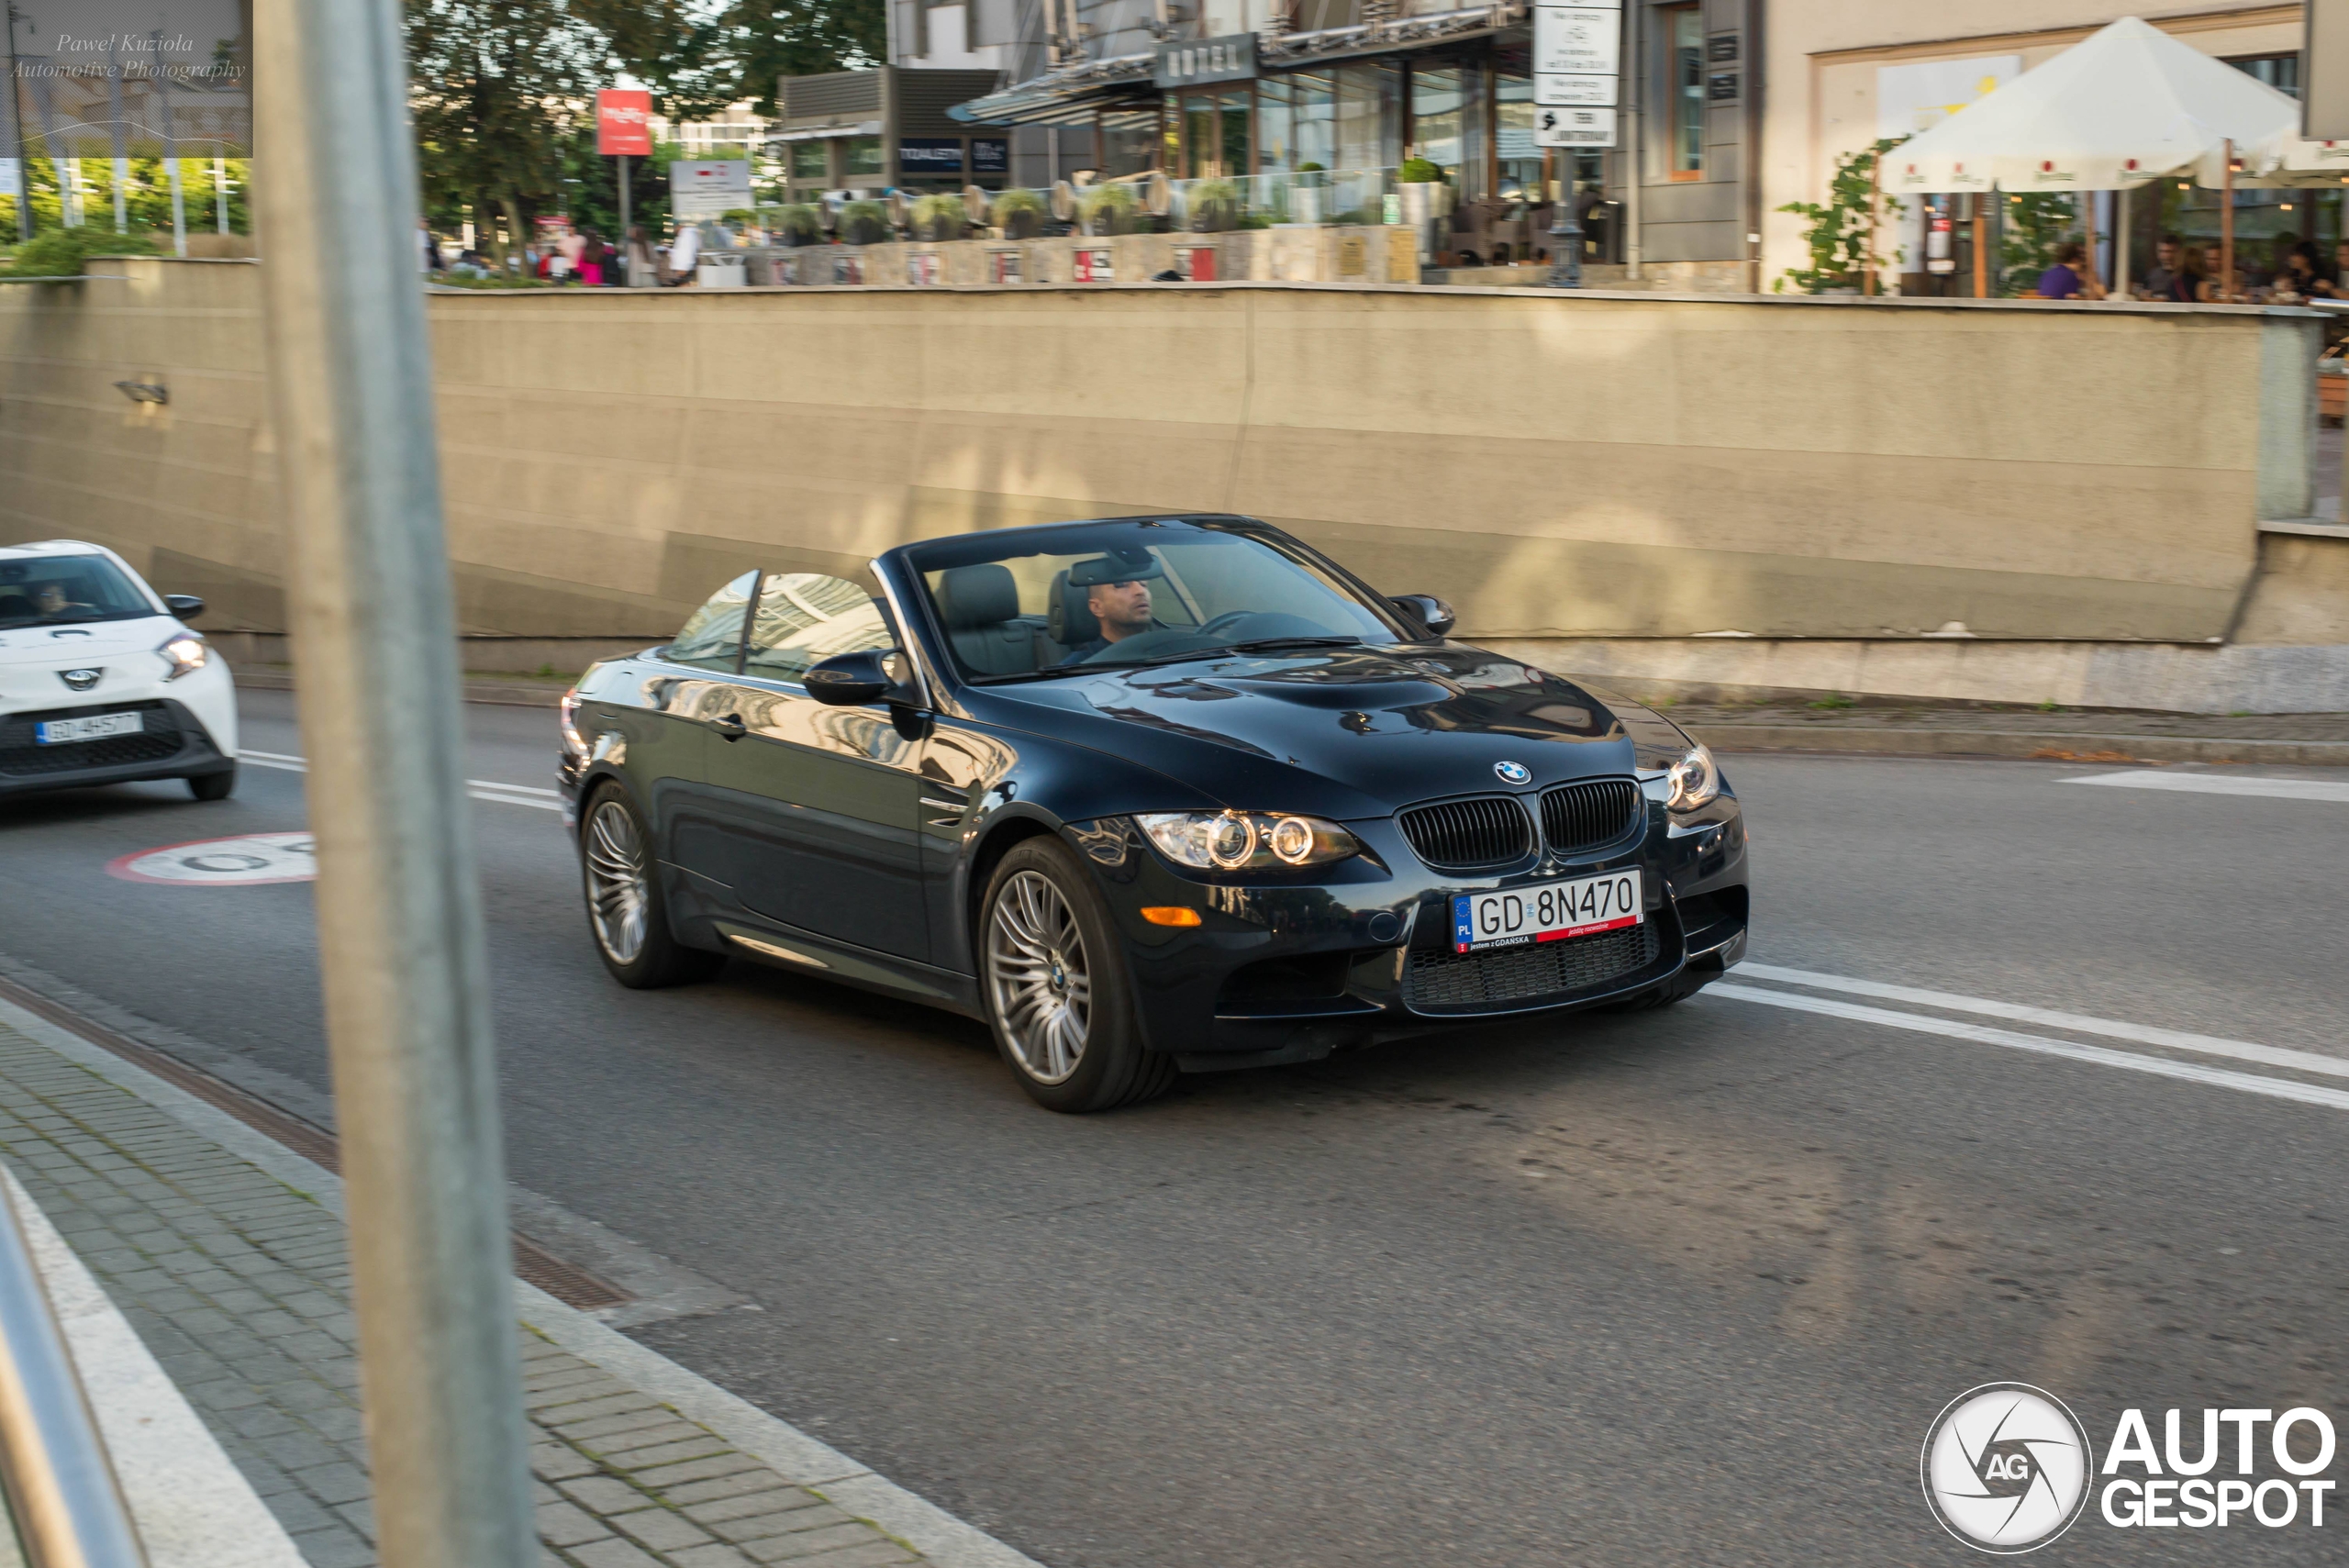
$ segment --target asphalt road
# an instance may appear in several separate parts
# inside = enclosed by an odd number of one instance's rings
[[[495,799],[476,806],[496,978],[510,1165],[516,1181],[740,1293],[760,1307],[649,1324],[637,1336],[1057,1568],[1724,1562],[1872,1564],[1974,1560],[1924,1510],[1918,1447],[1941,1407],[1975,1384],[2023,1379],[2067,1399],[2102,1453],[2122,1408],[2185,1408],[2192,1450],[2203,1406],[2349,1410],[2341,1329],[2349,1312],[2349,993],[2342,986],[2349,798],[2337,775],[2226,770],[2328,785],[2302,798],[2065,784],[2106,769],[2040,763],[1730,758],[1756,840],[1753,966],[1667,1014],[1459,1031],[1303,1068],[1190,1079],[1166,1101],[1100,1118],[1052,1117],[1018,1092],[974,1024],[742,964],[691,990],[634,995],[604,979],[582,928],[573,862],[554,812]],[[232,802],[199,806],[169,784],[0,801],[0,957],[161,1024],[262,1090],[326,1087],[306,886],[165,887],[108,876],[115,857],[181,840],[303,827],[299,774],[251,767]],[[2049,1554],[2071,1562],[2338,1561],[2326,1529],[2117,1529],[2093,1509]],[[541,789],[551,783],[551,712],[471,707],[475,777]],[[299,754],[286,696],[248,694],[249,749]],[[1951,994],[1859,995],[1820,975]]]

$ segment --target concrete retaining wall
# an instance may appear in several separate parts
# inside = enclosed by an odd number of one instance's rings
[[[523,638],[660,637],[722,577],[757,561],[837,569],[905,539],[1008,523],[1183,508],[1247,511],[1294,528],[1388,588],[1452,598],[1469,635],[1531,640],[1760,639],[2213,641],[2230,636],[2255,575],[2259,516],[2306,513],[2316,321],[2306,314],[2233,308],[1524,295],[1490,289],[1119,284],[436,295],[430,302],[461,618],[471,633]],[[249,262],[95,262],[128,281],[0,287],[0,539],[85,536],[121,549],[168,590],[205,593],[223,627],[283,627],[256,269]],[[2323,583],[2274,606],[2301,640],[2349,642],[2339,595]],[[168,406],[132,404],[111,384],[125,378],[169,385]],[[1116,239],[1118,277],[1141,250],[1182,237]]]

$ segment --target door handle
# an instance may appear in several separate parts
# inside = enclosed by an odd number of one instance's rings
[[[748,733],[747,726],[739,715],[730,713],[720,717],[712,721],[712,728],[723,738],[730,742],[740,739]]]

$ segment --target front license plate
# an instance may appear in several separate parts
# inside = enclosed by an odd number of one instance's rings
[[[45,745],[84,741],[128,734],[143,731],[143,714],[135,711],[46,721],[36,725],[36,743]]]
[[[1453,901],[1455,953],[1462,953],[1575,938],[1640,924],[1644,920],[1642,872],[1633,868],[1596,876],[1539,884],[1497,893],[1455,895]]]

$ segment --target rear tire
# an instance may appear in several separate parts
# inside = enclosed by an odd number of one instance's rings
[[[707,978],[724,964],[723,955],[684,946],[673,935],[651,849],[652,838],[636,807],[618,784],[607,783],[592,793],[581,815],[580,847],[584,899],[591,937],[607,971],[624,986],[640,989],[660,988]]]
[[[188,777],[184,780],[194,799],[202,802],[210,802],[227,799],[232,795],[236,783],[236,772],[233,766],[225,772],[210,774]]]
[[[1001,1055],[1030,1095],[1047,1108],[1074,1115],[1099,1111],[1153,1098],[1170,1087],[1179,1073],[1172,1056],[1144,1049],[1120,940],[1097,889],[1074,855],[1055,839],[1039,836],[1016,845],[997,866],[982,902],[976,952],[985,1009]]]

